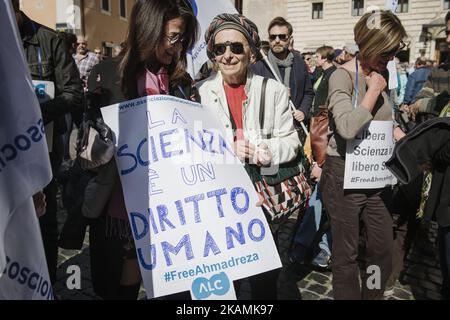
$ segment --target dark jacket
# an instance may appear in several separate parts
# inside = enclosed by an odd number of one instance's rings
[[[316,92],[315,91],[314,103],[312,111],[312,115],[316,115],[318,111],[320,106],[326,105],[327,99],[328,97],[329,79],[331,75],[337,68],[334,65],[322,72],[323,77]]]
[[[291,99],[293,102],[294,106],[305,114],[306,118],[309,118],[310,110],[313,102],[314,94],[309,75],[307,66],[302,56],[293,50],[294,60],[294,64],[291,70],[291,80],[294,79],[295,86],[291,87]],[[275,79],[275,77],[267,66],[264,61],[259,61],[251,67],[255,74],[273,79]]]
[[[408,78],[408,79],[405,91],[404,103],[408,104],[408,105],[414,102],[416,96],[420,91],[423,87],[429,76],[431,72],[430,68],[422,67],[415,70]]]
[[[63,40],[58,37],[56,32],[31,20],[21,12],[24,20],[24,24],[22,30],[22,40],[26,59],[28,63],[32,79],[37,80],[52,81],[55,85],[55,98],[41,105],[44,122],[46,124],[52,121],[59,120],[67,113],[82,110],[82,100],[83,92],[82,85],[75,62],[69,53]],[[38,57],[39,48],[40,48],[41,56],[42,76],[40,73],[40,69]]]
[[[389,169],[393,172],[400,182],[406,184],[414,180],[429,163],[433,169],[432,182],[428,200],[425,209],[425,219],[431,219],[434,215],[437,221],[440,226],[450,226],[450,118],[437,118],[429,120],[419,125],[405,137],[396,144],[392,158],[386,164]]]

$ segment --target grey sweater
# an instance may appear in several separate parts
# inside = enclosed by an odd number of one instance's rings
[[[350,72],[351,80],[349,73],[341,69],[337,69],[331,76],[329,82],[329,92],[328,96],[329,102],[328,108],[331,113],[330,120],[331,137],[327,149],[327,155],[345,157],[346,151],[346,141],[354,139],[364,125],[373,120],[382,120],[380,121],[392,120],[392,105],[386,93],[382,92],[371,114],[364,106],[360,106],[366,92],[366,83],[364,78],[361,74],[358,81],[359,87],[359,93],[357,101],[357,106],[355,109],[352,100],[355,94],[354,85],[356,77],[355,72]]]

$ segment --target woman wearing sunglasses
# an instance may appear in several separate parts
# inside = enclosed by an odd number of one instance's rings
[[[392,104],[387,95],[387,64],[402,47],[406,32],[399,19],[389,11],[383,11],[376,13],[367,13],[359,20],[354,29],[355,40],[360,50],[358,55],[333,73],[329,80],[329,95],[330,127],[333,132],[329,141],[326,159],[321,178],[324,205],[330,217],[333,243],[332,254],[333,291],[335,299],[382,299],[386,282],[391,273],[392,263],[393,229],[391,215],[388,209],[392,198],[390,185],[380,188],[368,189],[364,186],[344,189],[344,175],[347,152],[346,146],[359,135],[359,139],[366,140],[373,148],[376,137],[369,134],[362,137],[360,133],[364,125],[371,125],[372,120],[383,121],[389,134],[389,125],[395,126],[392,117]],[[360,235],[360,220],[364,224],[366,247],[365,257],[366,269],[361,271],[362,279],[360,286],[358,265],[357,260]],[[365,169],[357,175],[366,178],[373,178],[376,171]],[[402,135],[401,129],[395,128],[394,135],[398,140]]]
[[[196,95],[189,76],[186,72],[186,53],[195,43],[197,36],[197,21],[188,1],[178,0],[157,1],[153,0],[137,0],[134,5],[131,13],[127,37],[123,49],[118,57],[104,61],[95,67],[89,79],[89,90],[92,94],[90,107],[98,110],[102,107],[149,95],[166,94],[189,100]],[[141,278],[133,239],[124,202],[122,188],[118,177],[107,181],[116,181],[103,211],[99,218],[92,221],[90,228],[90,246],[92,277],[95,293],[105,299],[137,299]],[[111,173],[117,176],[115,168]]]
[[[237,14],[221,14],[214,18],[205,35],[208,57],[218,66],[218,72],[199,84],[199,91],[203,105],[217,114],[227,132],[229,139],[234,142],[235,152],[241,161],[263,167],[285,163],[295,158],[300,147],[298,137],[293,126],[293,119],[288,104],[288,93],[285,87],[273,80],[268,80],[265,95],[261,95],[263,82],[263,78],[252,73],[250,66],[257,58],[260,46],[260,40],[256,25],[245,17]],[[276,283],[279,272],[275,271],[252,277],[250,281],[252,288],[252,299],[276,299]],[[261,99],[265,99],[265,114],[263,122],[264,132],[271,135],[271,139],[261,133],[260,118]]]

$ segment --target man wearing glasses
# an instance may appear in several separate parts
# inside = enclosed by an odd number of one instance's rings
[[[268,28],[270,49],[268,55],[269,61],[277,75],[277,77],[273,74],[268,66],[262,61],[257,62],[253,67],[253,71],[258,75],[274,79],[278,77],[290,91],[290,97],[296,109],[293,115],[296,121],[301,122],[308,118],[314,95],[306,64],[301,55],[294,50],[289,50],[289,46],[292,38],[293,29],[291,24],[281,17],[276,17],[270,23]]]

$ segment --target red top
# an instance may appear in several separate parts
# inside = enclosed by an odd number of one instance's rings
[[[244,101],[248,99],[245,93],[245,85],[231,86],[233,85],[224,84],[224,88],[229,108],[232,117],[236,126],[235,140],[244,140],[243,130],[242,132],[243,126],[243,109],[242,111]]]

